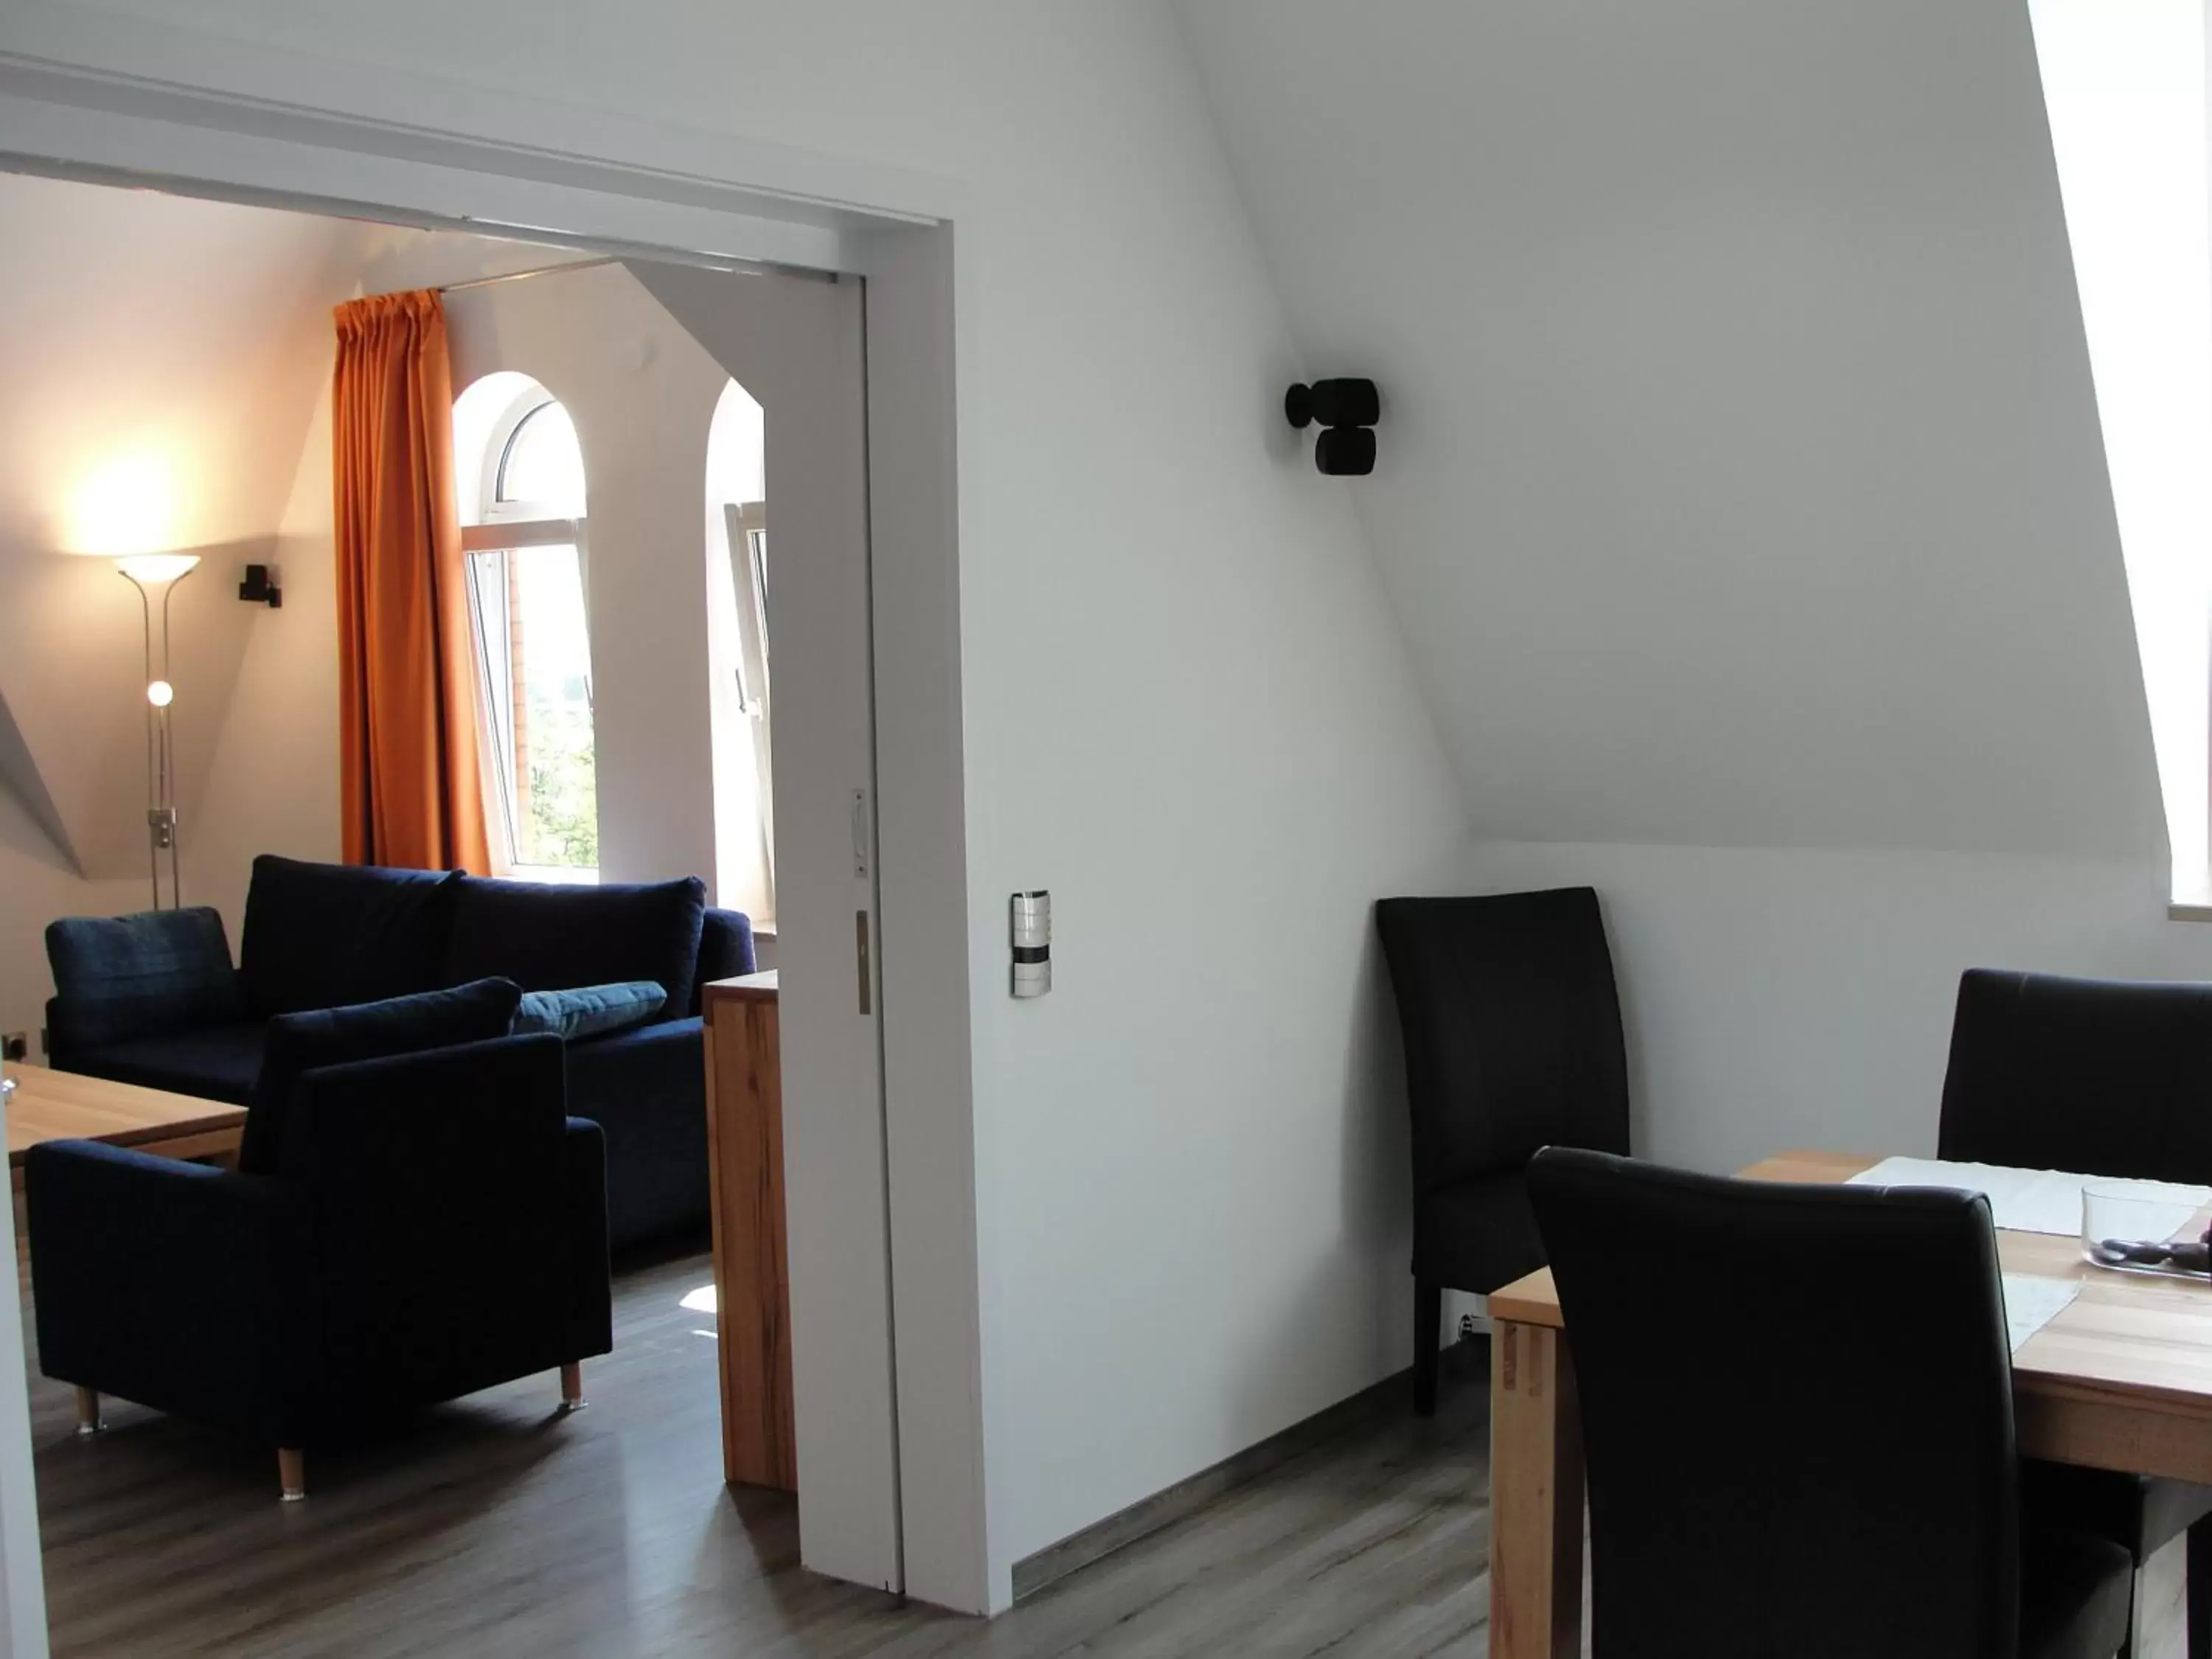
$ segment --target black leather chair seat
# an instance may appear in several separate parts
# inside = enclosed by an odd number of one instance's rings
[[[2180,1481],[2033,1461],[2023,1463],[2022,1498],[2029,1516],[2055,1525],[2080,1529],[2127,1547],[2138,1564],[2212,1511],[2212,1488]]]
[[[1418,1279],[1459,1287],[1496,1288],[1544,1266],[1542,1241],[1528,1198],[1525,1176],[1516,1173],[1476,1176],[1431,1191],[1415,1211],[1414,1273]]]
[[[2133,1563],[2128,1552],[2108,1539],[2076,1532],[2046,1530],[2028,1526],[2021,1537],[2021,1595],[2020,1652],[2022,1659],[2078,1659],[2116,1654],[2128,1639],[2131,1606]]]

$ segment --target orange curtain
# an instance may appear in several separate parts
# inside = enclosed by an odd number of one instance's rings
[[[343,855],[349,863],[490,872],[479,762],[475,681],[453,472],[451,373],[442,301],[434,291],[374,296],[337,307],[333,406],[336,542],[341,682]]]

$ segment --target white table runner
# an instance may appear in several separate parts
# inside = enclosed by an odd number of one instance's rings
[[[1984,1193],[1990,1202],[1995,1226],[2006,1230],[2078,1237],[2081,1228],[2081,1190],[2087,1186],[2163,1206],[2147,1215],[2143,1235],[2170,1237],[2212,1199],[2212,1188],[1907,1158],[1890,1158],[1850,1178],[1850,1184],[1942,1187]]]
[[[2016,1355],[2022,1346],[2073,1301],[2081,1289],[2081,1280],[2021,1274],[2003,1273],[2001,1281],[2008,1323],[2010,1351]]]

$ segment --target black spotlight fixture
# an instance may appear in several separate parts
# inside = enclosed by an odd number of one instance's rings
[[[1372,380],[1334,379],[1291,386],[1285,396],[1285,413],[1292,427],[1302,430],[1312,423],[1321,425],[1315,452],[1317,470],[1328,476],[1366,476],[1373,471],[1376,457],[1375,427],[1380,419],[1379,392]]]
[[[249,563],[245,568],[245,573],[238,591],[239,599],[252,604],[264,605],[270,608],[282,608],[282,591],[272,567],[258,563]]]

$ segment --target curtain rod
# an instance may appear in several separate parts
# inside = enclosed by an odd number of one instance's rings
[[[604,256],[461,281],[439,286],[435,291],[445,294],[547,275],[583,270],[623,263],[615,256]]]

